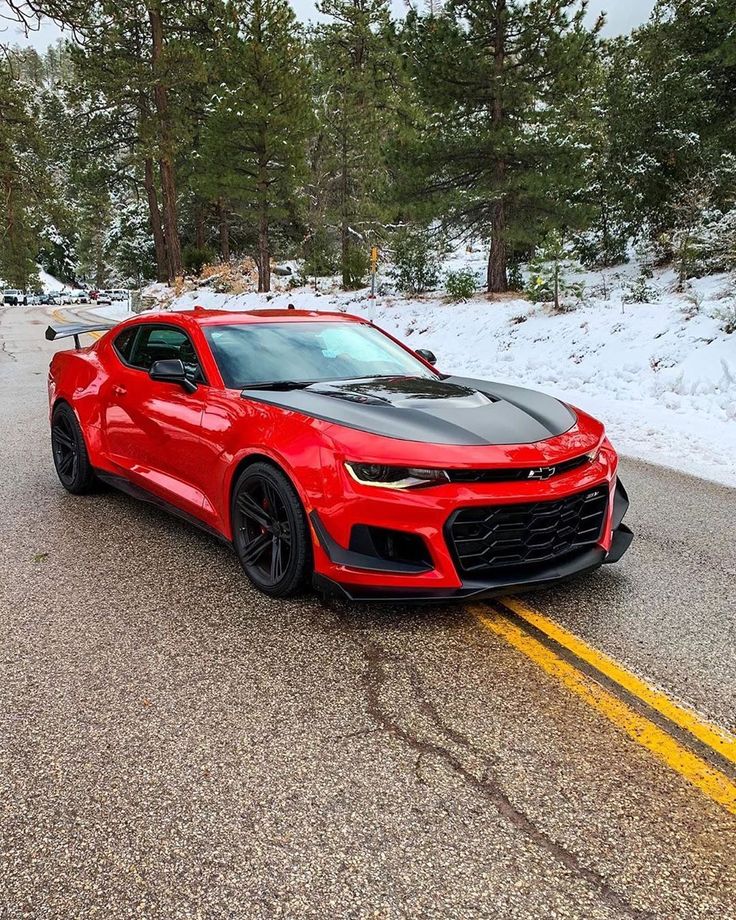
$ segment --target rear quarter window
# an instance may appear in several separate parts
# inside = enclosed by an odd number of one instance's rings
[[[116,337],[113,344],[116,351],[125,363],[129,363],[135,337],[138,330],[137,325],[124,330]]]

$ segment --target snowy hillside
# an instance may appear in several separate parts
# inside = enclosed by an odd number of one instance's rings
[[[721,314],[733,300],[731,277],[717,276],[693,282],[688,296],[672,292],[674,278],[667,273],[650,282],[658,299],[652,303],[622,303],[623,285],[637,270],[630,266],[607,276],[608,297],[590,296],[584,306],[560,315],[520,298],[489,302],[483,294],[466,303],[450,303],[435,294],[411,299],[384,293],[371,302],[366,291],[347,294],[324,282],[323,293],[307,288],[284,289],[271,295],[217,293],[205,288],[173,296],[167,288],[149,288],[168,309],[188,309],[198,304],[206,308],[246,309],[283,308],[292,302],[298,309],[335,310],[366,316],[414,348],[427,347],[436,353],[440,370],[538,387],[595,414],[605,422],[611,438],[623,453],[736,486],[736,334],[725,334]],[[605,280],[598,273],[585,279],[590,293]]]

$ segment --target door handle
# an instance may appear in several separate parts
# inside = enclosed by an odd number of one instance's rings
[[[113,385],[112,390],[113,394],[117,396],[123,396],[127,393],[127,389],[125,387],[118,385]]]

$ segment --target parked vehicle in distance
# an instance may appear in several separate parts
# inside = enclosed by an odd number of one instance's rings
[[[108,305],[113,303],[112,292],[105,290],[101,290],[97,292],[96,300],[97,304],[102,305]]]
[[[39,305],[42,303],[42,299],[43,295],[39,293],[30,293],[32,294],[27,294],[25,299],[26,305]]]
[[[281,598],[297,592],[310,577],[318,589],[356,600],[447,600],[496,595],[550,583],[620,560],[633,536],[622,520],[630,503],[618,476],[618,458],[600,421],[552,397],[516,386],[438,373],[430,351],[414,351],[363,319],[345,314],[285,310],[236,312],[199,310],[142,314],[118,324],[49,326],[49,340],[101,329],[111,329],[91,346],[55,353],[50,365],[49,388],[52,454],[61,484],[73,494],[88,492],[97,478],[176,513],[232,544],[249,579],[264,593]]]
[[[110,297],[113,302],[127,302],[129,298],[129,291],[125,289],[113,289],[106,292]]]
[[[26,295],[22,290],[18,289],[6,288],[0,294],[3,304],[15,306],[26,304]]]
[[[74,289],[64,292],[64,302],[68,304],[77,304],[90,302],[89,293],[83,289]]]

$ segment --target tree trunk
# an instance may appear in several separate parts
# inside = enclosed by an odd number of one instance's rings
[[[227,212],[222,197],[218,201],[219,234],[220,242],[220,251],[222,262],[229,262],[231,254],[230,251],[230,245],[229,222]]]
[[[4,218],[1,236],[6,237],[9,244],[9,252],[12,264],[6,266],[6,277],[9,284],[23,287],[17,268],[15,255],[16,237],[13,178],[10,173],[6,173],[3,177],[2,183],[3,187],[3,206],[2,211]]]
[[[343,131],[341,158],[340,197],[341,225],[341,253],[342,285],[345,290],[351,286],[353,281],[349,267],[350,247],[350,233],[348,207],[348,191],[349,187],[347,161],[347,132]]]
[[[144,163],[144,186],[147,198],[150,222],[154,243],[157,271],[157,280],[164,283],[168,281],[168,257],[165,239],[162,228],[162,222],[155,182],[153,160],[147,156]]]
[[[195,244],[198,249],[204,249],[205,245],[205,224],[204,209],[202,205],[197,205],[195,212]]]
[[[259,168],[259,195],[260,199],[259,206],[258,249],[258,292],[270,292],[270,262],[269,229],[268,186],[267,168],[264,153]],[[265,138],[263,138],[263,148],[265,152]]]
[[[507,258],[507,251],[505,239],[506,224],[505,213],[505,206],[502,198],[493,203],[492,211],[491,242],[487,270],[487,290],[491,293],[501,293],[508,291]]]
[[[499,197],[492,203],[491,224],[491,243],[487,273],[487,288],[490,293],[500,293],[508,291],[506,231],[506,214],[503,187],[506,171],[506,162],[504,154],[500,151],[495,164],[494,171]],[[506,24],[507,0],[496,0],[495,11],[495,30],[493,56],[493,83],[492,124],[497,138],[504,120],[503,83],[506,46]]]
[[[259,292],[270,292],[270,264],[269,235],[268,212],[262,208],[259,218],[258,267],[258,288]]]
[[[102,288],[105,283],[106,273],[106,268],[104,258],[104,238],[101,234],[100,237],[97,241],[96,248],[95,284],[95,285],[98,290]]]
[[[173,157],[173,147],[168,96],[162,73],[164,49],[162,16],[158,7],[150,6],[148,10],[151,29],[152,46],[153,94],[157,120],[159,147],[159,166],[161,182],[163,228],[168,258],[168,273],[170,281],[183,273],[181,246],[178,229],[176,197],[176,184]]]

